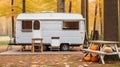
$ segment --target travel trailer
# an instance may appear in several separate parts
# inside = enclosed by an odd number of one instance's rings
[[[83,15],[78,14],[66,13],[21,13],[23,14],[19,14],[17,17],[16,27],[15,44],[18,45],[18,44],[21,45],[31,44],[32,42],[32,38],[43,38],[43,46],[45,51],[50,46],[56,46],[60,47],[60,50],[66,51],[64,50],[69,50],[69,47],[72,46],[79,46],[84,43],[86,30],[85,27],[85,19],[81,16]]]

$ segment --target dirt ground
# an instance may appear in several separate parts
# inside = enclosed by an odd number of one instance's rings
[[[118,61],[107,61],[107,64],[104,65],[99,62],[88,62],[82,61],[82,58],[83,54],[81,53],[79,54],[47,54],[43,55],[45,54],[40,55],[42,54],[38,55],[32,55],[28,54],[22,55],[0,55],[0,67],[107,67],[105,66],[114,67],[120,67],[120,62]],[[7,46],[0,46],[0,52],[6,51]],[[20,48],[15,46],[14,46],[13,49]]]

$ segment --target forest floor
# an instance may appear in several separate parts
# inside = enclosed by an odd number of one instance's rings
[[[90,62],[82,61],[83,54],[82,52],[78,53],[80,52],[76,53],[66,54],[28,54],[30,53],[26,54],[12,54],[8,55],[10,54],[4,55],[5,54],[0,54],[0,67],[108,67],[106,66],[111,67],[120,67],[120,63],[119,60],[110,60],[114,58],[119,59],[116,57],[114,57],[109,60],[110,61],[106,60],[108,61],[105,60],[106,64],[101,64],[101,62]],[[5,52],[8,45],[7,45],[8,43],[8,39],[7,42],[3,41],[1,42],[0,40],[0,53]],[[17,50],[20,49],[20,46],[13,46],[13,50]],[[74,48],[71,50],[80,51],[79,48],[80,47],[75,47],[77,48]],[[1,40],[5,40],[9,38],[7,37],[2,39],[2,37],[0,37]]]
[[[77,54],[36,54],[38,55],[34,54],[18,54],[14,55],[16,54],[10,55],[0,55],[0,67],[107,67],[105,66],[114,67],[120,67],[120,63],[119,61],[115,61],[109,60],[111,61],[106,61],[106,64],[101,64],[101,62],[90,62],[82,61],[83,53],[81,52]],[[2,52],[6,51],[7,46],[0,46],[0,52]],[[13,49],[19,49],[20,47],[13,46]],[[76,51],[78,51],[77,49]]]

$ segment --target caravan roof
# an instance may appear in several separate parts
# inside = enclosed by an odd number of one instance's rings
[[[23,14],[19,14],[17,18],[17,20],[84,20],[84,19],[81,14],[77,14],[65,13],[21,13]]]

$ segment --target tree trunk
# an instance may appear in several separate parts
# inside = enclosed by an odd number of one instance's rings
[[[118,15],[119,13],[118,18],[118,25],[119,37],[119,43],[120,41],[120,0],[118,0],[119,2],[119,7],[118,5],[119,9],[119,12]],[[120,47],[120,44],[119,45]]]
[[[103,17],[102,12],[102,3],[101,5],[102,0],[99,0],[99,11],[100,23],[100,35],[104,34],[103,33],[103,18],[102,15]]]
[[[57,0],[57,12],[61,13],[65,12],[65,0]]]
[[[82,14],[85,19],[86,17],[86,0],[81,0],[81,14]]]
[[[88,0],[81,0],[81,13],[83,16],[83,18],[86,18],[86,32],[85,39],[83,47],[86,48],[87,48],[88,36],[88,29],[89,31],[88,26],[88,18],[89,20],[88,15]]]
[[[114,41],[118,41],[118,0],[104,0],[104,40],[107,40],[112,41],[110,40]]]
[[[95,34],[99,32],[96,30],[96,24],[97,16],[97,12],[98,4],[96,0],[95,10],[95,14],[94,21],[93,29],[93,33],[92,40],[98,40],[98,34]]]
[[[12,13],[12,15],[11,19],[12,23],[12,37],[16,37],[15,36],[14,33],[15,35],[14,28],[14,15],[13,17],[14,8],[13,10],[14,0],[11,0],[12,11],[11,9]]]
[[[72,11],[72,1],[70,1],[69,9],[69,13],[73,12]]]
[[[22,8],[23,8],[22,12],[25,13],[26,11],[26,2],[27,1],[23,0],[23,3]]]
[[[89,31],[88,32],[89,21],[88,23],[89,19],[88,13],[89,11],[88,12],[89,7],[88,4],[88,0],[81,0],[81,12],[84,18],[86,18],[86,26],[87,36]]]

